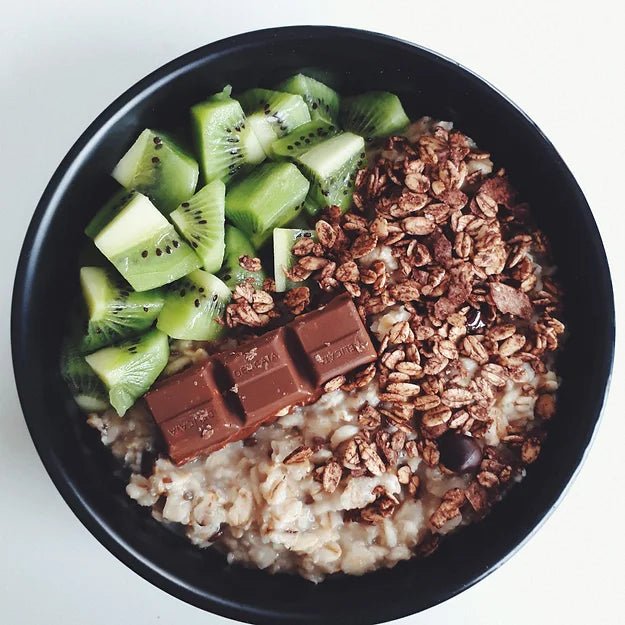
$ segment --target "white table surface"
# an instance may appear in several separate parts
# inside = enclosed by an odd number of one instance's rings
[[[610,257],[619,312],[623,310],[624,227],[623,156],[625,110],[622,19],[615,12],[620,3],[599,0],[594,2],[506,1],[334,1],[334,8],[323,8],[324,2],[238,0],[234,2],[107,0],[99,3],[83,0],[15,1],[3,3],[0,44],[0,165],[2,192],[0,287],[2,367],[0,381],[0,623],[5,625],[218,624],[233,622],[203,612],[165,594],[122,565],[91,536],[64,504],[43,468],[27,432],[17,398],[10,361],[9,316],[12,281],[22,238],[40,194],[62,157],[94,117],[130,85],[165,62],[203,44],[238,32],[279,25],[321,23],[359,27],[387,33],[422,44],[457,60],[486,78],[521,106],[549,136],[577,178],[594,211]],[[614,624],[623,622],[625,536],[622,473],[625,461],[624,370],[620,352],[615,365],[612,388],[599,434],[580,475],[565,500],[540,531],[513,559],[471,590],[423,614],[396,621],[405,624],[448,623],[525,625],[529,623]]]

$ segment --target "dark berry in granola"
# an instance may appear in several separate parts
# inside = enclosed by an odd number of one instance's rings
[[[466,473],[476,470],[480,465],[482,458],[482,451],[480,446],[474,438],[461,434],[449,431],[439,438],[437,442],[440,454],[440,462],[448,469],[456,473]]]

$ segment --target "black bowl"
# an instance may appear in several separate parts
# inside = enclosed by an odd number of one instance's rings
[[[207,610],[252,623],[283,623],[364,624],[390,620],[428,608],[466,589],[497,567],[519,547],[554,507],[583,460],[599,418],[609,378],[614,347],[614,309],[609,271],[602,243],[585,198],[560,156],[532,121],[496,90],[457,64],[414,45],[374,33],[331,27],[292,27],[248,33],[205,46],[166,65],[135,85],[101,114],[76,143],[57,170],[41,198],[24,242],[16,278],[12,314],[13,359],[20,399],[33,440],[50,476],[72,510],[102,544],[137,573],[176,597]],[[150,518],[148,512],[126,497],[120,469],[74,407],[57,369],[65,309],[78,290],[77,257],[84,225],[114,187],[108,174],[133,137],[144,127],[172,128],[187,120],[189,106],[231,82],[237,89],[272,84],[297,69],[311,66],[330,69],[343,80],[343,92],[378,89],[398,92],[412,118],[426,114],[452,121],[504,164],[551,240],[566,298],[569,336],[560,359],[561,387],[557,414],[539,460],[529,470],[527,476],[484,521],[449,537],[434,555],[360,577],[336,576],[317,586],[293,576],[277,575],[227,565],[223,557],[213,550],[200,551]]]

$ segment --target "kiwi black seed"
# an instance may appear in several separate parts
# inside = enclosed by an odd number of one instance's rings
[[[296,156],[303,153],[326,138],[334,135],[337,131],[335,126],[323,120],[316,120],[307,123],[299,127],[293,132],[274,142],[271,147],[272,156],[277,159]]]
[[[111,272],[99,267],[82,267],[80,273],[81,285],[88,313],[87,330],[82,340],[82,352],[90,353],[102,347],[113,344],[124,338],[134,336],[146,330],[158,315],[163,305],[163,295],[157,290],[141,292],[130,291],[127,283]]]

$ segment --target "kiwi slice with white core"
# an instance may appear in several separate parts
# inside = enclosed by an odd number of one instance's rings
[[[409,120],[397,95],[387,92],[374,91],[343,99],[341,109],[341,122],[344,128],[362,136],[368,141],[381,137],[385,137],[400,132],[409,124]]]
[[[229,287],[217,277],[202,270],[197,270],[166,288],[165,304],[157,322],[157,327],[171,337],[176,339],[209,341],[220,337],[224,331],[224,326],[217,321],[222,318],[225,308],[231,297],[231,292]]]
[[[254,259],[257,255],[256,250],[245,233],[234,226],[228,224],[225,228],[225,253],[224,262],[221,270],[219,276],[230,289],[234,289],[239,284],[251,279],[255,288],[261,288],[265,277],[265,273],[262,269],[258,271],[249,271],[241,266],[240,262],[241,256],[247,256]]]
[[[201,168],[205,183],[219,179],[226,182],[246,166],[258,164],[265,159],[265,154],[254,132],[247,122],[242,108],[239,102],[230,97],[231,89],[228,85],[224,90],[190,108],[195,141],[200,160]]]
[[[274,278],[277,292],[284,292],[296,286],[302,286],[302,282],[293,282],[287,278],[286,273],[295,263],[297,259],[292,253],[292,248],[299,239],[304,238],[310,238],[316,241],[316,235],[314,230],[276,228],[273,232],[274,275]]]
[[[84,412],[97,412],[105,410],[108,406],[108,394],[101,381],[87,363],[75,340],[67,339],[62,350],[60,367],[62,376],[68,386],[74,400]]]
[[[345,132],[319,143],[297,158],[296,162],[301,166],[303,172],[311,182],[309,196],[306,206],[307,210],[313,214],[323,207],[337,205],[345,212],[351,206],[356,171],[366,165],[365,144],[363,138],[350,132]]]
[[[90,221],[84,231],[87,236],[92,239],[112,220],[114,216],[118,214],[135,195],[136,191],[129,191],[125,189],[120,189],[108,200]]]
[[[130,284],[135,291],[146,291],[169,283],[198,268],[201,263],[199,258],[176,231],[173,226],[144,195],[137,192],[126,205],[100,232],[93,240],[96,246]]]
[[[193,195],[198,182],[199,168],[197,162],[184,150],[166,134],[146,128],[139,136],[135,142],[114,168],[112,175],[122,186],[129,190],[136,190],[149,197],[159,210],[167,214]]]
[[[294,164],[285,162],[264,164],[252,171],[249,175],[233,184],[226,194],[226,218],[248,235],[252,244],[258,249],[271,235],[274,228],[284,226],[294,219],[301,210],[310,186],[309,182]]]
[[[312,119],[319,119],[333,123],[337,122],[340,103],[340,98],[338,93],[323,83],[309,76],[299,73],[287,79],[278,85],[278,89],[285,92],[301,95],[306,103]]]
[[[271,123],[269,123],[265,116],[264,112],[256,112],[247,116],[246,120],[256,137],[266,156],[270,156],[271,146],[278,138],[278,134]]]
[[[224,255],[225,197],[225,184],[220,180],[214,180],[205,186],[187,201],[169,215],[177,229],[191,246],[201,260],[204,270],[213,273],[219,270],[222,264]]]
[[[99,267],[82,267],[80,271],[80,282],[88,314],[87,333],[82,342],[83,351],[90,352],[128,337],[136,335],[148,329],[153,323],[162,309],[164,301],[162,293],[158,290],[135,292],[130,287],[108,271]]]
[[[143,336],[133,340],[125,341],[114,346],[104,348],[84,358],[108,389],[110,403],[120,416],[124,415],[129,408],[142,396],[146,393],[166,366],[169,356],[169,343],[167,335],[157,329],[152,329]]]
[[[299,126],[311,120],[307,105],[301,96],[293,94],[265,89],[255,88],[241,94],[238,98],[245,111],[257,137],[266,154],[270,154],[270,146],[276,139],[284,136]]]
[[[280,139],[275,140],[270,147],[270,157],[274,160],[292,160],[310,149],[315,145],[337,134],[339,130],[335,124],[323,120],[317,119],[300,126],[287,135]]]

